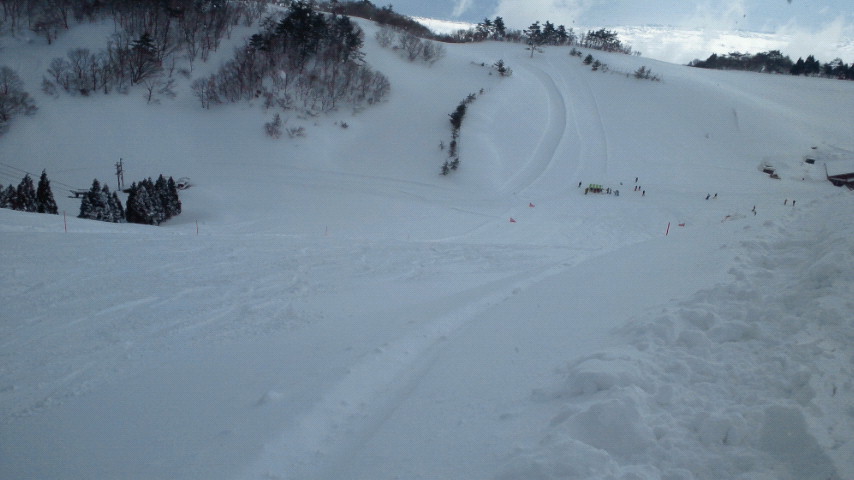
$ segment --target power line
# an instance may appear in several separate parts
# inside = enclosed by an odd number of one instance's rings
[[[0,175],[8,176],[13,179],[15,175],[19,175],[22,173],[26,175],[30,175],[32,177],[38,177],[40,176],[19,168],[0,162],[0,166],[10,169],[15,172],[21,172],[19,173],[11,173],[0,171]],[[82,189],[60,182],[55,180],[51,180],[51,183],[66,187],[67,188],[73,190],[80,190]]]

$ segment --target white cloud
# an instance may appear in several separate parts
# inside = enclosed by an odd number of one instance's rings
[[[694,12],[687,18],[683,19],[680,24],[693,27],[706,29],[711,31],[730,30],[746,28],[748,11],[745,0],[725,0],[723,1],[709,1],[699,2],[696,7]]]
[[[810,54],[814,54],[820,61],[827,62],[841,56],[846,63],[850,63],[854,54],[854,27],[845,16],[838,16],[833,20],[816,28],[807,28],[799,26],[794,20],[778,30],[778,35],[787,40],[787,45],[781,50],[793,57],[805,57]]]
[[[507,24],[520,29],[525,28],[535,21],[551,21],[552,23],[570,26],[586,12],[596,5],[604,2],[600,0],[529,0],[525,1],[515,0],[501,0],[498,5],[493,16],[501,16]]]
[[[472,0],[457,0],[452,13],[452,17],[458,17],[466,13],[472,6]]]

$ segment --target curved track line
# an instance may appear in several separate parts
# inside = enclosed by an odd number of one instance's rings
[[[544,175],[554,160],[554,156],[566,133],[567,118],[566,103],[561,92],[553,79],[549,74],[537,67],[526,66],[544,86],[548,95],[548,113],[545,131],[536,149],[524,168],[506,182],[500,190],[504,193],[524,191]]]
[[[325,392],[311,410],[299,416],[294,425],[273,442],[266,445],[262,454],[239,478],[249,479],[285,480],[310,478],[319,480],[345,478],[349,464],[362,446],[371,439],[402,403],[406,401],[432,367],[445,342],[461,331],[487,309],[513,296],[516,291],[527,288],[567,268],[563,261],[554,266],[539,267],[481,285],[459,295],[465,298],[474,298],[464,305],[452,308],[435,320],[396,340],[375,349],[360,362],[350,367],[347,375],[341,382]]]
[[[606,175],[608,170],[609,150],[606,131],[597,99],[592,90],[586,75],[594,73],[586,71],[560,73],[560,78],[565,91],[579,94],[570,96],[570,107],[573,111],[577,134],[581,142],[579,156],[579,162],[574,173],[576,177],[583,173],[587,175],[602,176]],[[562,72],[567,69],[552,68],[556,72]],[[586,121],[582,121],[581,114],[587,114]],[[598,168],[588,168],[598,165]],[[598,162],[591,162],[591,160],[598,160]]]

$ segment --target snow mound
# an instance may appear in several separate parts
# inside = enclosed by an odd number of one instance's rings
[[[824,218],[832,208],[834,199],[797,219],[787,231],[770,230],[763,241],[744,242],[730,272],[735,281],[700,291],[687,300],[666,306],[662,312],[644,314],[619,331],[627,343],[574,361],[559,371],[563,380],[549,388],[537,390],[533,400],[551,404],[556,413],[536,447],[517,450],[499,479],[537,478],[704,479],[831,479],[854,478],[854,443],[843,434],[854,422],[849,402],[853,393],[850,345],[854,337],[854,325],[849,319],[854,304],[844,292],[850,288],[854,263],[850,227],[837,232],[824,227]]]

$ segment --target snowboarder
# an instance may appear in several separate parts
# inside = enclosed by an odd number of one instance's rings
[[[713,197],[713,199],[716,199],[718,195],[716,192]]]
[[[708,194],[707,195],[705,198],[705,200],[708,200],[711,196],[712,195]]]

